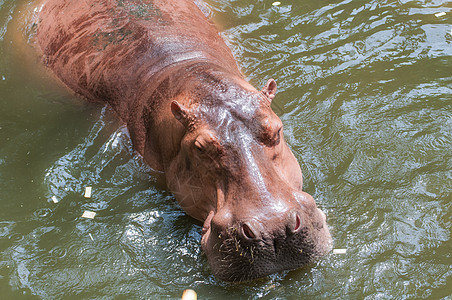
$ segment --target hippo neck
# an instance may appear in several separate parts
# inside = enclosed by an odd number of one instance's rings
[[[136,97],[135,101],[128,101],[128,107],[112,107],[127,124],[134,147],[145,159],[150,166],[156,170],[164,172],[180,150],[180,142],[185,132],[185,128],[175,119],[170,110],[171,101],[175,99],[188,107],[193,104],[177,97],[191,90],[193,81],[201,82],[210,74],[215,73],[224,79],[230,79],[234,81],[241,81],[248,84],[243,78],[236,66],[224,65],[204,56],[202,52],[192,52],[181,55],[176,55],[169,60],[165,58],[160,65],[153,65],[139,82],[145,82],[144,87]],[[212,93],[219,93],[218,87],[212,87]]]
[[[129,85],[137,86],[132,90],[137,91],[128,97],[135,98],[128,101],[123,101],[123,99],[115,97],[108,97],[104,98],[124,122],[128,123],[129,118],[134,114],[137,106],[150,101],[154,104],[165,100],[153,96],[156,92],[166,94],[162,89],[177,89],[183,79],[197,66],[201,66],[207,70],[217,70],[221,69],[226,75],[224,76],[243,77],[235,64],[231,65],[221,61],[207,53],[200,50],[194,50],[192,51],[182,51],[163,56],[157,60],[145,61],[139,66],[137,66],[136,70],[130,79]],[[161,86],[164,81],[169,81],[169,85]]]

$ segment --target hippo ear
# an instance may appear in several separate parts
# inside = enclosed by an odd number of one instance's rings
[[[175,100],[174,99],[171,103],[171,110],[175,118],[179,121],[185,126],[189,125],[188,124],[188,111],[184,106],[180,104]]]
[[[275,80],[273,79],[269,79],[266,84],[261,91],[265,96],[267,96],[270,101],[271,102],[275,96],[277,88],[277,85]]]

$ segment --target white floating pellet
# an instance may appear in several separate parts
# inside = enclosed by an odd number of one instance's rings
[[[59,201],[56,196],[52,196],[51,199],[55,204],[59,202]]]
[[[83,215],[82,213],[82,218],[85,218],[94,219],[94,218],[96,214],[96,212],[88,211],[84,211]]]
[[[348,249],[333,249],[333,254],[346,254],[347,250]]]
[[[446,15],[446,13],[444,12],[438,12],[440,13],[436,13],[435,16],[437,17],[441,17]]]
[[[181,300],[195,300],[197,299],[197,295],[195,291],[191,289],[188,289],[184,290]]]
[[[89,198],[91,197],[92,187],[87,187],[85,188],[85,192],[84,196],[85,198]]]
[[[273,6],[277,6],[281,4],[281,2],[277,1],[272,3]]]

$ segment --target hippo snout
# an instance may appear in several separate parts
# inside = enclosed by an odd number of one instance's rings
[[[239,228],[238,233],[242,239],[253,240],[257,242],[263,238],[266,234],[265,233],[266,229],[265,229],[263,224],[252,219],[252,220],[241,223]],[[287,237],[295,234],[301,230],[301,218],[299,212],[293,212],[289,214],[287,220],[283,220],[279,227],[284,231]]]
[[[219,278],[226,281],[247,281],[263,277],[276,272],[295,269],[309,264],[316,258],[331,250],[331,238],[325,222],[325,215],[316,207],[311,211],[304,211],[301,205],[278,214],[267,214],[251,215],[239,218],[226,209],[220,211],[212,217],[203,238],[202,248],[206,254],[213,273]]]

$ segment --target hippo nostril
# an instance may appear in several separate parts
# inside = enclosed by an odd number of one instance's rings
[[[301,222],[300,218],[298,214],[296,214],[296,219],[295,223],[294,232],[298,231],[301,226]]]
[[[293,235],[294,234],[301,230],[302,224],[302,223],[300,215],[297,213],[293,213],[290,219],[291,220],[289,224],[288,224],[286,228],[286,232],[287,236]]]
[[[253,231],[249,226],[250,225],[244,224],[242,226],[243,233],[246,238],[250,239],[254,239],[256,236],[256,235]]]

